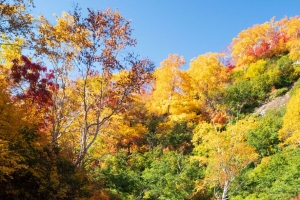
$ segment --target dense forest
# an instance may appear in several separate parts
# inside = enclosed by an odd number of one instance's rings
[[[41,15],[36,19],[32,14],[35,1],[17,0],[0,0],[0,29],[1,33],[0,54],[0,199],[11,200],[33,199],[66,200],[70,199],[113,200],[163,199],[170,200],[196,199],[265,200],[300,199],[300,81],[300,17],[295,17],[269,21],[254,26],[240,32],[224,52],[206,53],[191,60],[186,71],[180,68],[187,64],[183,57],[172,53],[156,67],[149,59],[141,58],[133,52],[136,44],[129,21],[112,9],[100,10],[88,9],[84,16],[78,6],[71,12],[65,12],[53,23]],[[267,104],[283,97],[283,101],[267,108]],[[265,105],[263,112],[257,110]]]

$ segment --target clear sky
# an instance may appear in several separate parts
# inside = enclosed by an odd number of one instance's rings
[[[220,52],[243,30],[253,26],[255,24],[260,24],[270,20],[274,16],[278,20],[286,16],[289,17],[300,15],[300,0],[198,0],[48,0],[34,0],[36,8],[34,10],[35,15],[42,13],[50,20],[55,20],[53,14],[61,15],[62,11],[72,11],[74,1],[80,5],[84,12],[87,8],[104,10],[109,7],[114,10],[117,9],[121,15],[127,19],[132,21],[131,26],[134,30],[132,35],[137,39],[138,44],[134,51],[141,56],[149,58],[158,66],[162,60],[167,58],[169,53],[176,53],[184,57],[187,63],[186,69],[191,59],[207,52]]]

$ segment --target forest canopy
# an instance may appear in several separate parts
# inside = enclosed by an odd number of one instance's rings
[[[156,67],[150,59],[139,57],[134,51],[137,41],[133,38],[131,24],[119,12],[109,9],[99,10],[87,9],[85,16],[77,5],[71,12],[64,12],[53,22],[42,15],[33,17],[34,2],[22,0],[0,0],[0,29],[1,33],[0,56],[0,199],[62,199],[90,199],[94,200],[111,199],[237,199],[300,199],[299,183],[300,167],[298,163],[300,136],[300,67],[299,63],[300,55],[300,20],[298,16],[269,21],[244,29],[233,39],[228,52],[207,52],[191,60],[187,70],[180,69],[186,64],[184,57],[177,54],[171,54]]]

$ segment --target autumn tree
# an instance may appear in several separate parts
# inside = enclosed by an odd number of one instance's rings
[[[223,90],[228,82],[229,78],[229,71],[225,68],[223,64],[220,60],[223,54],[213,53],[207,53],[207,54],[199,56],[191,61],[190,66],[191,66],[187,71],[188,76],[185,80],[183,84],[183,92],[189,99],[197,107],[199,112],[206,118],[213,121],[218,122],[225,121],[217,119],[219,115],[220,116],[224,115],[224,109],[222,103]],[[226,116],[224,119],[226,120]]]
[[[146,137],[147,129],[145,125],[147,120],[147,116],[145,116],[145,113],[142,113],[145,109],[139,108],[140,104],[137,102],[135,97],[131,102],[127,102],[126,106],[124,106],[122,111],[112,116],[109,122],[109,124],[102,129],[103,133],[98,137],[98,141],[90,150],[94,152],[93,155],[89,155],[88,158],[96,161],[101,160],[103,155],[106,155],[110,153],[114,153],[124,150],[129,155],[133,152],[138,150],[145,151],[147,150],[146,141]],[[141,113],[135,113],[140,111]],[[142,117],[142,119],[139,118]]]
[[[48,73],[46,67],[39,65],[41,64],[31,62],[26,56],[21,56],[20,60],[15,59],[11,68],[11,71],[9,75],[9,79],[11,80],[11,85],[16,87],[12,88],[14,97],[25,100],[26,99],[30,99],[32,102],[32,104],[36,104],[37,108],[41,109],[44,107],[48,107],[52,105],[52,92],[59,87],[52,82],[53,76],[53,72],[51,69]]]
[[[197,126],[192,141],[195,147],[194,151],[196,156],[194,158],[200,161],[201,165],[207,166],[207,174],[202,182],[199,183],[198,189],[201,190],[207,185],[214,188],[215,196],[219,199],[225,200],[227,197],[229,188],[232,182],[241,171],[252,162],[256,160],[258,156],[253,148],[247,145],[246,140],[248,131],[254,128],[257,123],[252,119],[247,120],[241,120],[234,124],[229,124],[225,131],[221,129],[213,124],[205,122],[202,123]],[[220,196],[217,189],[221,188],[222,193]]]
[[[0,53],[0,62],[2,66],[1,69],[2,74],[5,75],[3,74],[7,75],[9,72],[13,64],[13,62],[12,61],[20,59],[22,53],[23,47],[24,39],[20,38],[16,38],[13,40],[10,39],[4,35],[2,35],[3,44],[1,44]]]
[[[242,31],[239,33],[238,37],[234,38],[232,42],[232,58],[237,67],[244,70],[248,67],[249,64],[263,58],[265,58],[273,56],[277,57],[281,55],[289,52],[287,44],[289,37],[285,29],[284,23],[285,19],[280,20],[282,21],[275,22],[274,17],[271,20],[262,24],[255,25],[252,27]]]
[[[181,73],[180,69],[185,63],[184,58],[179,56],[176,54],[170,54],[167,59],[162,61],[160,67],[156,69],[153,75],[155,79],[154,86],[154,90],[152,96],[151,103],[147,103],[150,110],[158,115],[176,115],[181,108],[180,102],[182,102],[182,95],[183,95],[181,87],[182,75],[182,71]]]
[[[285,18],[280,21],[282,21],[281,23],[284,28],[287,35],[290,38],[287,44],[288,47],[290,52],[289,56],[293,61],[297,61],[299,58],[299,54],[300,42],[299,37],[300,21],[299,16],[297,16],[293,17],[289,18],[291,19]]]
[[[1,0],[0,3],[0,31],[1,33],[7,35],[5,36],[11,40],[13,40],[16,38],[25,38],[30,39],[31,36],[33,36],[33,23],[34,19],[32,15],[30,13],[28,9],[32,8],[33,4],[32,0],[15,0],[11,1],[5,0]],[[7,41],[2,38],[0,40],[1,44],[12,45],[11,43],[7,43]],[[32,42],[29,40],[27,40],[27,42]]]
[[[51,106],[51,90],[47,87],[51,86],[51,78],[47,79],[43,78],[43,71],[45,72],[46,68],[30,61],[24,55],[21,60],[14,61],[12,68],[5,78],[1,79],[0,90],[1,99],[0,104],[1,115],[0,120],[0,144],[1,148],[0,165],[0,199],[18,199],[22,198],[35,199],[73,199],[80,196],[88,196],[88,191],[81,188],[87,183],[83,182],[84,177],[78,173],[71,161],[60,155],[58,148],[54,148],[49,144],[50,140],[45,134],[43,125],[47,124],[45,109]]]
[[[19,162],[24,160],[24,158],[15,152],[10,150],[10,145],[19,140],[20,136],[17,130],[27,123],[21,120],[24,115],[21,109],[19,109],[15,106],[13,104],[9,97],[9,93],[7,91],[7,84],[2,80],[0,87],[0,91],[1,99],[0,103],[1,111],[1,115],[0,122],[1,126],[0,133],[1,131],[0,143],[1,147],[0,168],[1,168],[0,173],[0,178],[2,181],[10,177],[11,173],[21,168],[25,168],[27,167]]]
[[[89,8],[87,17],[82,17],[79,11],[75,9],[74,13],[63,13],[62,17],[57,19],[57,25],[51,25],[51,23],[41,16],[41,23],[39,27],[40,36],[37,40],[37,52],[48,57],[50,61],[54,64],[54,75],[57,82],[61,89],[54,95],[52,139],[54,143],[60,142],[61,138],[70,136],[70,132],[79,142],[76,146],[75,151],[76,157],[74,163],[77,165],[81,164],[88,150],[102,132],[102,128],[106,125],[113,115],[119,112],[130,98],[131,94],[135,92],[138,93],[142,85],[148,82],[153,67],[150,61],[146,59],[141,60],[132,54],[121,51],[128,47],[133,47],[136,43],[135,39],[131,39],[131,33],[130,22],[125,19],[117,12],[109,9],[105,11],[94,11]],[[72,79],[68,74],[73,70],[78,71],[77,75]]]

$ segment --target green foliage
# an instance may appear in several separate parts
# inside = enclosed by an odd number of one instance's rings
[[[250,86],[252,91],[252,95],[254,99],[258,102],[259,102],[267,98],[268,96],[268,94],[271,90],[271,86],[272,86],[270,82],[269,81],[269,76],[266,74],[259,74],[261,75],[257,76],[250,80]]]
[[[102,183],[99,189],[102,190],[106,190],[110,193],[119,195],[123,199],[133,199],[138,196],[143,190],[143,184],[141,176],[141,172],[145,167],[145,160],[144,156],[137,152],[129,155],[125,151],[121,151],[114,155],[107,155],[101,163],[100,166],[97,166],[90,168],[90,173],[92,177],[92,181],[96,184]]]
[[[254,147],[259,154],[261,159],[262,158],[266,156],[269,156],[277,152],[279,148],[278,145],[280,141],[279,140],[278,131],[281,127],[283,122],[282,118],[284,114],[285,110],[281,109],[282,110],[272,110],[268,112],[265,116],[260,118],[258,123],[260,124],[254,129],[249,131],[248,136],[247,142],[250,146]]]
[[[282,151],[275,154],[269,158],[265,158],[255,169],[247,171],[244,175],[243,183],[242,183],[240,188],[231,193],[231,199],[235,200],[240,199],[270,199],[275,200],[290,199],[296,197],[300,194],[299,186],[300,182],[300,165],[299,161],[300,157],[300,149],[286,149]]]
[[[251,95],[251,89],[248,84],[248,81],[242,80],[243,81],[239,81],[237,84],[231,85],[230,86],[226,88],[226,94],[225,101],[228,106],[229,106],[230,110],[232,113],[237,115],[238,114],[242,111],[244,107],[246,107],[253,102],[253,98]]]
[[[284,88],[276,89],[273,91],[272,92],[270,98],[272,99],[273,98],[277,98],[275,97],[281,96],[287,93],[288,92],[288,88],[286,87],[282,87]]]
[[[147,141],[148,144],[150,148],[153,148],[162,143],[162,139],[161,141],[158,135],[157,136],[158,131],[158,127],[160,123],[162,123],[167,119],[164,117],[152,116],[154,117],[150,118],[149,122],[147,123],[147,127],[148,131],[146,135]]]
[[[294,81],[296,77],[293,77],[294,69],[293,64],[292,66],[293,62],[288,56],[282,56],[281,58],[277,60],[277,65],[279,69],[280,75],[279,73],[280,81],[278,84],[278,87],[288,86]]]
[[[146,188],[144,196],[145,199],[183,199],[187,198],[192,195],[194,187],[194,182],[202,176],[199,170],[197,162],[190,162],[188,158],[181,153],[171,152],[165,152],[161,157],[157,159],[152,162],[150,167],[146,168],[142,175],[145,182]]]
[[[181,152],[188,153],[192,152],[192,145],[191,143],[193,126],[191,122],[185,121],[174,122],[168,121],[166,117],[159,117],[153,116],[147,124],[148,131],[146,135],[147,144],[151,149],[160,145],[164,148],[168,148],[172,150],[177,150]]]
[[[172,147],[172,148],[177,149],[180,151],[184,151],[182,152],[187,153],[191,152],[192,148],[191,142],[192,136],[192,127],[190,127],[188,126],[188,122],[176,122],[171,131],[167,136],[167,145]]]
[[[276,87],[274,88],[280,88],[288,86],[294,81],[297,79],[297,75],[293,72],[295,71],[293,64],[292,66],[293,62],[288,56],[283,56],[278,59],[269,59],[268,62],[268,69],[266,73],[270,76],[270,84],[274,86]]]
[[[121,199],[154,199],[158,198],[165,199],[181,199],[193,196],[195,181],[200,179],[204,176],[198,166],[199,162],[190,161],[189,157],[173,151],[162,152],[162,148],[159,144],[158,146],[143,154],[136,152],[129,155],[125,152],[121,151],[114,155],[109,155],[97,166],[90,169],[90,173],[93,177],[93,183],[99,185],[98,190],[105,191],[111,195],[116,195]]]
[[[292,96],[296,94],[296,92],[300,87],[300,77],[297,82],[295,82],[293,87],[290,91],[290,93]]]
[[[260,103],[265,100],[270,96],[273,98],[281,95],[287,92],[288,90],[286,87],[291,85],[298,77],[294,72],[295,71],[292,60],[290,60],[288,56],[282,56],[279,58],[271,58],[266,61],[262,60],[259,60],[254,63],[251,63],[243,76],[241,71],[235,72],[232,77],[233,84],[228,86],[225,91],[226,94],[224,99],[225,103],[229,108],[231,113],[235,115],[242,113],[252,112],[256,106]],[[278,90],[274,90],[270,93],[272,88]]]

